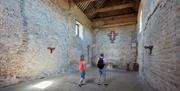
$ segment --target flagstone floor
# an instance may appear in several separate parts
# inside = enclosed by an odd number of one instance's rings
[[[78,86],[79,77],[79,73],[77,72],[78,73],[67,74],[67,75],[50,78],[36,80],[34,81],[30,81],[22,83],[8,87],[4,88],[0,88],[0,91],[152,91],[152,89],[143,81],[141,79],[138,74],[138,72],[129,72],[120,70],[108,71],[107,78],[107,83],[110,85],[106,86],[102,85],[97,85],[98,71],[96,68],[89,68],[87,72],[86,79],[86,84],[81,87]]]

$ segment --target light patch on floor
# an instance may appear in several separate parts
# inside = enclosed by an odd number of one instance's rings
[[[39,83],[38,83],[32,86],[33,88],[44,89],[48,87],[54,83],[51,81],[44,81]]]

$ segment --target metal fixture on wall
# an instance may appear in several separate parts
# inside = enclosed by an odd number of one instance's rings
[[[51,47],[50,47],[46,48],[50,50],[50,53],[54,53],[52,52],[56,49]]]
[[[149,49],[149,53],[151,56],[153,48],[155,46],[151,45],[146,46],[148,45],[144,46],[145,49]]]

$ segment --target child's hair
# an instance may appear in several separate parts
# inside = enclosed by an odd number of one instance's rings
[[[99,55],[102,57],[104,57],[104,54],[102,53]]]
[[[81,60],[79,61],[83,61],[84,59],[84,55],[82,55],[80,56]]]

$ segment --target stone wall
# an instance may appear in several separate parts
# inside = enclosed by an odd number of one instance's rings
[[[179,91],[180,87],[180,9],[180,0],[144,0],[141,4],[140,12],[142,12],[142,15],[140,14],[138,26],[139,33],[138,34],[138,61],[140,65],[140,73],[141,77],[147,81],[155,90],[160,91]],[[149,49],[144,49],[144,46],[150,46],[148,45],[153,45],[154,47],[150,56],[149,52]]]
[[[78,67],[79,58],[81,54],[85,54],[85,59],[88,60],[87,46],[92,44],[92,39],[91,28],[88,20],[84,14],[74,5],[73,7],[67,6],[70,5],[66,0],[61,0],[61,3],[57,4],[49,0],[1,0],[0,3],[0,63],[0,87],[7,85],[13,84],[18,82],[23,81],[45,77],[53,76],[69,72],[77,71]],[[84,37],[85,38],[81,39],[75,35],[75,26],[76,20],[82,23],[84,27]],[[51,54],[49,48],[56,48]],[[70,11],[77,12],[79,14],[76,18],[76,15]]]
[[[135,25],[128,25],[126,26],[122,26],[111,28],[96,29],[95,31],[95,35],[96,37],[95,42],[93,46],[94,48],[93,53],[94,63],[97,60],[101,53],[104,53],[105,57],[105,60],[106,58],[107,62],[110,62],[117,66],[121,66],[125,67],[127,63],[131,62],[135,62],[136,60],[136,27]],[[107,35],[112,31],[116,31],[114,32],[119,34],[115,37],[115,39],[114,43],[111,43],[110,37]],[[134,45],[135,43],[135,46],[132,46],[132,44]]]
[[[21,74],[20,72],[22,67],[21,63],[23,63],[24,59],[23,55],[27,49],[27,39],[28,41],[27,31],[25,28],[25,22],[23,22],[22,12],[19,1],[11,0],[13,1],[7,0],[1,0],[0,3],[0,86],[4,85],[5,84],[11,84],[11,81],[17,82],[17,75]],[[10,2],[12,3],[9,3]]]

